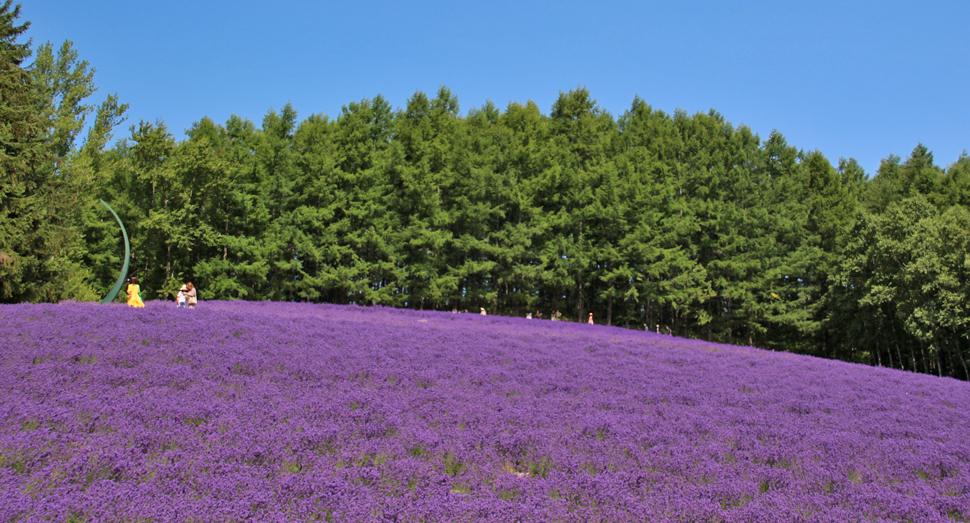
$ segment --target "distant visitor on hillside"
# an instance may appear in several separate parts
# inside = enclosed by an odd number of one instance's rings
[[[480,307],[480,315],[484,315],[483,316],[487,315],[487,314],[486,310],[482,307]]]
[[[533,319],[532,313],[530,312],[526,314],[526,319]]]
[[[136,277],[130,277],[126,292],[127,294],[127,303],[129,307],[143,308],[145,305],[140,295],[140,287]]]
[[[593,313],[591,311],[588,315],[588,319],[587,323],[591,325],[595,324],[594,323],[593,317]]]
[[[183,285],[178,292],[176,298],[177,308],[186,308],[186,300],[187,286]]]
[[[195,288],[191,282],[187,282],[185,286],[187,289],[186,296],[187,308],[192,309],[196,308],[197,300],[197,292]]]

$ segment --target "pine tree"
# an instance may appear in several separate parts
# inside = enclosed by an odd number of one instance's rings
[[[394,132],[394,114],[389,103],[379,94],[373,99],[350,104],[342,108],[342,114],[338,117],[335,141],[338,156],[337,175],[340,179],[341,189],[339,193],[342,217],[337,218],[342,222],[339,241],[350,254],[355,271],[348,301],[360,304],[395,304],[399,298],[395,293],[406,274],[398,261],[401,246],[394,241],[395,231],[399,230],[398,215],[389,210],[391,191],[386,165]]]
[[[192,140],[204,138],[212,144],[212,154],[223,158],[226,163],[225,190],[217,194],[208,204],[208,224],[218,232],[218,243],[207,259],[198,260],[192,267],[193,282],[204,285],[209,299],[236,299],[259,300],[268,298],[268,280],[270,265],[266,255],[265,233],[269,220],[267,205],[263,200],[255,165],[256,161],[254,152],[260,140],[260,136],[253,123],[234,115],[222,126],[206,131],[204,121],[188,133]]]
[[[452,239],[449,228],[452,217],[444,205],[445,195],[449,193],[454,179],[453,168],[453,143],[459,123],[457,115],[459,108],[457,99],[447,88],[441,87],[435,99],[428,99],[424,93],[418,92],[409,101],[403,114],[399,116],[396,130],[398,137],[390,162],[389,179],[393,189],[390,206],[401,218],[401,229],[397,240],[402,249],[401,261],[407,274],[405,293],[408,306],[421,309],[434,308],[444,303],[457,287],[459,279],[447,265],[445,253]]]
[[[540,181],[542,204],[549,218],[549,241],[543,253],[543,262],[553,276],[552,281],[554,295],[567,297],[559,309],[575,308],[577,321],[584,321],[591,302],[595,297],[593,269],[596,255],[593,245],[596,233],[595,192],[602,173],[616,173],[609,157],[615,142],[616,124],[612,117],[598,106],[585,87],[561,94],[553,105],[550,117],[550,126],[558,166],[546,173]]]
[[[18,43],[17,39],[29,28],[29,21],[16,26],[20,13],[20,4],[11,8],[12,0],[7,0],[0,8],[0,302],[31,301],[54,301],[68,297],[92,297],[86,283],[86,274],[77,262],[80,244],[74,218],[76,213],[63,179],[53,171],[53,160],[45,127],[43,108],[48,105],[29,73],[21,66],[31,54],[28,44]]]

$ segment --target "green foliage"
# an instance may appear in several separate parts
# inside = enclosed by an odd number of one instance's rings
[[[847,327],[860,335],[856,340],[847,340],[841,350],[850,353],[867,349],[873,352],[880,363],[884,360],[891,366],[922,372],[953,375],[967,379],[968,338],[970,323],[966,308],[970,265],[970,214],[964,206],[953,206],[942,212],[921,194],[891,203],[883,214],[865,214],[853,230],[853,240],[847,247],[838,281],[841,296],[846,312],[854,314],[854,320]]]
[[[44,43],[29,71],[20,67],[31,51],[16,41],[28,26],[14,24],[20,12],[7,1],[0,12],[0,301],[92,299],[110,289],[122,260],[118,232],[96,202],[110,201],[127,225],[132,241],[132,274],[140,277],[145,297],[171,299],[182,282],[193,281],[206,299],[291,300],[514,314],[561,311],[564,319],[619,325],[968,378],[970,322],[966,308],[970,271],[970,159],[965,155],[947,168],[938,167],[926,146],[918,145],[906,160],[888,156],[871,180],[853,159],[841,159],[835,167],[819,151],[800,151],[775,130],[764,140],[713,111],[691,115],[656,111],[638,97],[618,119],[601,109],[585,87],[560,93],[547,116],[532,102],[499,108],[489,101],[462,114],[456,95],[443,86],[431,97],[418,91],[397,111],[380,95],[345,105],[336,119],[314,114],[301,120],[291,104],[268,112],[259,126],[236,116],[221,124],[202,118],[180,142],[161,122],[133,124],[125,138],[107,147],[128,108],[112,95],[95,107],[93,70],[66,41],[58,50]]]
[[[71,137],[69,120],[77,112],[73,109],[88,92],[84,89],[76,90],[67,84],[91,82],[83,64],[72,70],[74,58],[68,42],[62,49],[63,58],[55,67],[39,76],[36,71],[50,65],[50,46],[42,47],[37,68],[29,70],[21,66],[31,54],[28,44],[17,43],[30,24],[15,25],[20,13],[20,5],[12,8],[9,0],[0,7],[0,174],[0,302],[51,301],[94,298],[89,281],[89,271],[80,263],[85,251],[80,235],[80,217],[85,201],[79,194],[84,187],[82,176],[76,182],[61,163],[65,154],[65,144]],[[53,108],[56,101],[66,110],[64,115],[55,115]]]
[[[89,64],[85,61],[78,62],[78,52],[72,48],[72,42],[66,40],[55,55],[50,41],[38,47],[36,60],[31,68],[31,73],[40,97],[46,103],[42,115],[48,129],[47,139],[53,154],[57,159],[63,159],[74,147],[75,141],[85,125],[86,117],[95,108],[83,102],[96,91],[93,83],[94,69],[88,70]]]

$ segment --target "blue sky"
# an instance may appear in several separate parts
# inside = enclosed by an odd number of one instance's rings
[[[129,122],[163,120],[179,139],[191,124],[205,116],[222,123],[234,113],[260,124],[267,111],[291,102],[302,118],[318,112],[336,118],[344,104],[381,94],[399,108],[418,90],[433,95],[444,84],[459,98],[463,114],[490,99],[503,109],[509,102],[535,101],[546,114],[559,93],[585,85],[602,108],[619,117],[638,95],[656,109],[694,113],[714,109],[735,125],[747,125],[764,139],[775,128],[796,148],[822,151],[835,165],[840,157],[855,157],[871,176],[889,153],[906,158],[919,142],[934,152],[936,163],[946,167],[970,147],[970,2],[752,1],[615,2],[451,1],[392,2],[201,0],[134,1],[20,0],[34,43],[72,41],[81,58],[96,68],[97,102],[111,92],[130,105]]]

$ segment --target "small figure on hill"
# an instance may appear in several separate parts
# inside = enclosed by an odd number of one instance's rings
[[[453,308],[451,312],[454,314],[456,314],[458,312],[456,308]]]
[[[555,311],[555,310],[551,313],[550,317],[551,321],[558,321],[558,311]]]
[[[197,300],[197,292],[195,288],[191,282],[187,282],[185,286],[186,286],[187,290],[186,295],[187,308],[192,309],[196,308]]]
[[[188,289],[186,285],[182,285],[176,296],[177,308],[186,308],[186,294]]]
[[[530,320],[533,319],[533,316],[531,312],[528,312],[525,318]]]
[[[534,317],[538,319],[542,319],[542,315],[540,311],[537,310]]]
[[[140,296],[140,287],[136,277],[131,277],[126,290],[127,296],[127,304],[131,307],[142,308],[146,307]]]
[[[593,313],[591,311],[588,315],[588,319],[587,323],[591,325],[595,324],[594,323],[593,317]]]
[[[556,313],[556,320],[558,321],[562,321],[562,314],[561,312],[557,310]]]
[[[665,326],[668,335],[672,335],[672,330],[669,326]]]
[[[484,315],[483,316],[487,315],[487,313],[484,307],[480,307],[480,315]]]
[[[656,326],[656,333],[659,334],[660,334],[660,326],[658,323]]]

